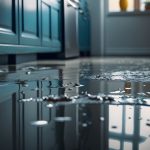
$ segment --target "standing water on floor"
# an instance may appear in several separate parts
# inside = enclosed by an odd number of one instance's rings
[[[14,66],[0,66],[0,149],[5,150],[149,150],[150,144],[150,59],[128,59],[107,59],[96,58],[94,59],[80,59],[68,61],[50,61],[31,63]]]

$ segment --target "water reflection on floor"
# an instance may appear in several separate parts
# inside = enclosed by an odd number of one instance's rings
[[[65,61],[50,61],[31,63],[15,66],[0,66],[0,149],[9,150],[149,150],[150,144],[150,60],[137,58],[137,59],[130,58],[122,59],[106,59],[96,58],[94,59],[81,59]]]

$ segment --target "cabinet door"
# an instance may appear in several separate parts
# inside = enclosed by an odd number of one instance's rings
[[[17,44],[18,42],[18,35],[17,28],[18,30],[17,23],[17,0],[0,0],[0,44]]]
[[[18,91],[18,89],[17,85],[13,84],[7,84],[9,82],[5,82],[7,83],[5,84],[0,84],[0,120],[0,149],[5,150],[18,150],[17,147],[16,142],[17,144],[18,138],[17,132],[18,126],[17,122],[18,114],[18,107],[16,99],[16,95],[15,91]],[[6,79],[8,75],[3,74],[1,79]]]
[[[42,45],[45,46],[49,46],[53,48],[59,48],[59,50],[61,45],[60,38],[60,28],[61,30],[60,26],[61,22],[60,24],[60,5],[58,1],[43,0],[42,3]]]
[[[20,44],[23,45],[31,45],[35,46],[37,45],[41,45],[41,43],[40,36],[41,38],[40,32],[41,34],[40,27],[40,21],[41,23],[40,16],[40,0],[20,0],[20,32]]]
[[[51,29],[52,33],[51,31],[52,37],[52,46],[54,47],[58,47],[61,45],[61,41],[60,43],[61,39],[60,37],[61,31],[61,26],[60,28],[61,24],[61,19],[60,15],[61,15],[60,5],[56,0],[56,2],[52,4],[51,15]]]
[[[75,57],[79,56],[78,39],[78,13],[77,9],[75,9],[72,7],[68,7],[67,2],[67,1],[68,0],[64,1],[64,36],[65,40],[64,41],[65,57],[67,58],[71,57]]]
[[[51,39],[52,41],[51,26],[51,6],[49,2],[43,1],[42,2],[42,46],[52,46],[52,42]]]
[[[89,15],[88,4],[87,0],[80,0],[81,6],[82,10],[83,8],[83,13],[79,13],[79,47],[81,52],[86,52],[90,51],[90,19]]]

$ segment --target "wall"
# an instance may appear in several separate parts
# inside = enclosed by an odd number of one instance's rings
[[[92,42],[91,54],[94,55],[98,56],[125,55],[139,55],[137,56],[146,55],[150,55],[150,29],[149,31],[150,23],[150,13],[148,12],[139,13],[117,14],[118,13],[112,14],[108,14],[107,10],[107,6],[108,0],[101,0],[100,2],[98,1],[92,1],[90,2],[91,18],[91,31],[92,37],[91,44]]]
[[[94,2],[91,0],[89,0],[90,17],[91,23],[90,23],[91,25],[91,55],[100,55],[100,45],[101,47],[100,43],[101,39],[100,41],[100,26],[101,28],[100,21],[100,1],[94,1]]]
[[[105,55],[150,55],[150,29],[149,31],[150,23],[150,14],[148,15],[136,15],[134,14],[130,16],[124,16],[126,15],[120,16],[106,16],[106,20],[105,21],[106,25],[105,42]]]

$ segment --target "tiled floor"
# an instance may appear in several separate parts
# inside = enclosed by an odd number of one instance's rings
[[[47,61],[27,63],[15,66],[0,66],[0,149],[5,150],[149,150],[150,144],[150,58],[88,58],[81,59],[79,59],[64,61]]]

